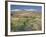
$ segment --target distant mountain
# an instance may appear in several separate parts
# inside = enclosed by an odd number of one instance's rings
[[[17,14],[28,13],[32,13],[30,12],[35,13],[41,14],[41,12],[33,11],[11,11],[11,13],[12,15]]]

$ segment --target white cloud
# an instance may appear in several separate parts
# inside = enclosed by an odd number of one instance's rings
[[[38,11],[35,9],[24,9],[27,11]]]
[[[13,9],[15,10],[10,10],[13,11],[23,11],[20,9]]]
[[[19,9],[15,9],[10,11],[38,11],[35,9],[23,9],[25,10]]]

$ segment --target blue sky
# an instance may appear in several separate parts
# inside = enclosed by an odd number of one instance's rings
[[[29,9],[33,11],[34,9],[34,11],[38,11],[41,12],[42,11],[42,7],[40,6],[34,6],[22,5],[11,5],[11,11],[14,10],[19,9],[17,10],[22,10],[26,9],[30,10]]]

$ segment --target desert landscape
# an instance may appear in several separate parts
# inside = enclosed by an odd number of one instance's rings
[[[29,11],[15,11],[17,12],[13,11],[13,13],[11,10],[11,30],[12,32],[25,31],[37,31],[42,30],[41,17],[41,12]]]

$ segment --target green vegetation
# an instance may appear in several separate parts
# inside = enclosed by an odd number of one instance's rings
[[[38,31],[38,30],[41,30],[41,14],[38,13],[32,13],[30,12],[30,13],[29,12],[28,13],[23,13],[21,14],[18,12],[19,14],[16,15],[16,16],[14,15],[11,17],[11,31],[14,31],[15,32],[15,31]],[[24,14],[23,16],[22,14]],[[20,15],[19,14],[20,14]],[[19,16],[18,16],[19,15]],[[18,16],[18,17],[17,16]]]

